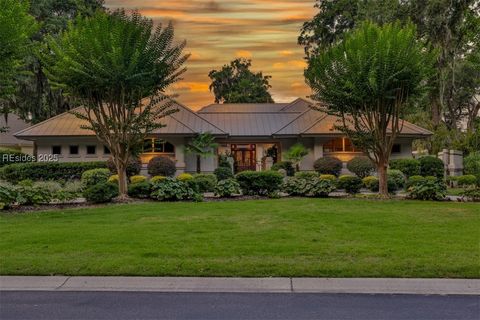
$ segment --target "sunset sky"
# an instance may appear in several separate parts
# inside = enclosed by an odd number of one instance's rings
[[[276,102],[288,102],[297,97],[306,97],[310,92],[304,83],[303,72],[305,65],[303,48],[297,45],[297,39],[302,23],[311,19],[315,12],[313,0],[178,0],[171,1],[150,0],[105,0],[108,8],[138,9],[141,13],[157,22],[166,23],[171,20],[174,24],[177,40],[185,39],[187,43],[186,51],[192,55],[187,63],[187,71],[184,75],[184,80],[175,85],[175,92],[179,94],[179,101],[194,109],[214,102],[213,94],[209,92],[209,82],[208,74],[210,70],[217,69],[237,57],[252,58],[252,71],[263,71],[265,75],[271,75],[271,94]]]

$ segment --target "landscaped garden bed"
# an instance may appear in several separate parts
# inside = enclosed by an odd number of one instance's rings
[[[0,272],[5,275],[134,275],[157,276],[177,275],[188,276],[295,276],[350,277],[417,277],[480,278],[480,254],[478,250],[480,222],[480,207],[473,203],[345,199],[340,201],[336,199],[285,198],[279,199],[232,202],[148,202],[132,204],[113,204],[100,207],[13,214],[9,213],[0,214],[0,257]]]

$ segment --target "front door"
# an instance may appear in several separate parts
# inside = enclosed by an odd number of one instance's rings
[[[231,147],[232,154],[234,161],[234,169],[235,173],[248,170],[256,171],[256,144],[232,144]]]

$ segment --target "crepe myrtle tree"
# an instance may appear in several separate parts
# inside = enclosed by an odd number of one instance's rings
[[[181,54],[186,42],[174,44],[174,31],[172,23],[165,27],[158,25],[155,29],[152,21],[135,12],[130,15],[121,9],[111,13],[99,12],[88,18],[78,18],[74,23],[70,23],[66,30],[58,38],[48,37],[47,44],[49,53],[41,55],[41,60],[45,65],[46,73],[52,83],[81,100],[83,107],[72,112],[79,118],[89,123],[82,128],[94,131],[98,139],[110,149],[119,177],[119,200],[127,198],[127,180],[126,169],[129,157],[135,154],[144,137],[162,125],[158,120],[175,111],[172,107],[173,103],[165,93],[166,88],[180,79],[179,76],[186,70],[182,65],[189,56]]]
[[[199,133],[195,138],[193,138],[189,144],[187,144],[185,149],[187,153],[194,154],[196,157],[196,172],[201,174],[201,158],[203,157],[205,158],[216,155],[214,151],[218,146],[213,135],[209,132]]]
[[[319,102],[317,108],[339,117],[340,121],[336,127],[347,135],[356,145],[364,150],[376,166],[379,178],[379,194],[388,197],[387,180],[387,168],[393,144],[403,127],[402,117],[416,104],[412,103],[425,91],[427,80],[431,73],[434,58],[432,53],[428,53],[421,42],[417,41],[413,24],[402,26],[398,23],[388,24],[381,26],[371,22],[365,22],[356,29],[346,35],[343,40],[321,51],[310,59],[308,68],[305,73],[307,82],[313,90],[313,99]]]

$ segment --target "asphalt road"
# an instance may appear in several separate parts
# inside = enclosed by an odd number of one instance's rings
[[[469,319],[480,319],[480,296],[400,295],[334,294],[258,293],[164,293],[142,292],[97,292],[5,291],[0,293],[0,319],[116,319],[238,319],[354,319]]]

